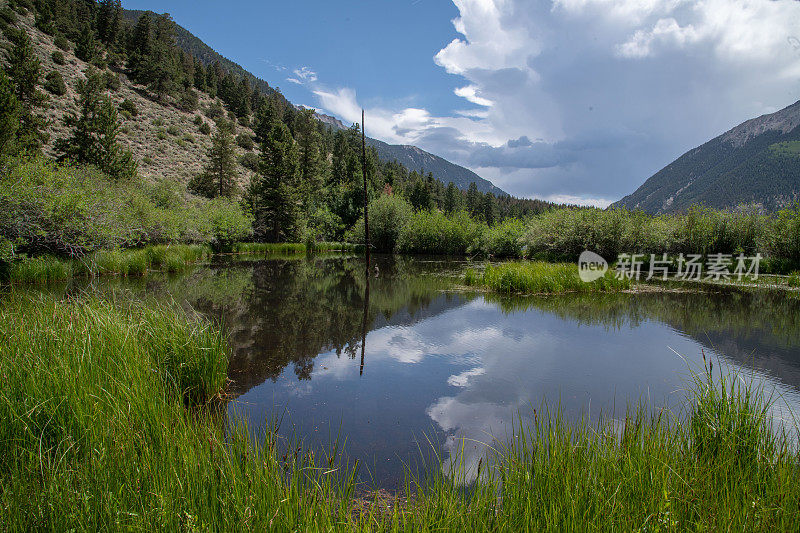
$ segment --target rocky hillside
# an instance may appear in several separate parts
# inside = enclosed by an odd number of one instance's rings
[[[694,203],[717,208],[733,208],[742,204],[756,204],[766,211],[775,211],[800,199],[800,110],[800,101],[777,112],[749,120],[699,147],[689,151],[650,178],[638,190],[613,205],[655,213],[683,211]]]
[[[197,112],[186,112],[169,102],[157,102],[143,88],[132,83],[122,71],[112,73],[120,79],[119,88],[110,91],[110,96],[118,106],[125,100],[130,100],[136,108],[136,115],[125,112],[119,113],[122,126],[119,137],[120,142],[132,152],[139,165],[139,175],[153,181],[177,181],[184,184],[201,169],[206,160],[207,151],[211,144],[211,135],[202,133],[200,124],[207,124],[213,134],[216,122],[207,116],[213,108],[221,106],[220,102],[201,93]],[[62,51],[56,47],[51,36],[45,34],[33,26],[33,16],[19,17],[19,25],[26,30],[32,40],[44,74],[56,71],[60,73],[66,85],[66,93],[62,95],[49,94],[49,105],[45,113],[48,123],[49,142],[44,148],[46,155],[55,155],[53,148],[57,139],[67,137],[69,132],[64,120],[68,113],[77,113],[76,98],[76,87],[89,65],[76,57],[71,49]],[[249,179],[249,171],[240,166],[240,184],[245,185]],[[236,135],[254,136],[251,129],[237,126]],[[58,51],[63,54],[66,64],[60,65],[53,60],[53,53]],[[248,151],[236,146],[237,156],[242,156]],[[0,35],[0,46],[8,46],[8,42]]]

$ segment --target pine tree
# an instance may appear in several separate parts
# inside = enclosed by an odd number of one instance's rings
[[[260,145],[266,143],[273,127],[278,119],[278,113],[273,99],[270,98],[263,101],[256,114],[255,121],[255,132],[256,142]]]
[[[140,56],[143,58],[150,55],[152,47],[152,20],[148,12],[140,16],[134,28],[129,48],[130,53]]]
[[[252,111],[250,106],[251,90],[249,82],[246,76],[242,76],[239,83],[236,88],[235,100],[234,105],[234,109],[238,117],[244,117],[250,115]]]
[[[189,182],[189,189],[199,195],[211,198],[219,196],[230,197],[236,193],[236,181],[237,175],[234,142],[231,125],[221,118],[217,123],[217,129],[212,138],[212,145],[208,152],[208,161],[203,171]]]
[[[13,83],[13,92],[20,107],[19,124],[16,133],[18,149],[32,154],[40,152],[42,144],[46,142],[48,136],[43,131],[47,124],[46,120],[37,113],[37,109],[45,106],[48,100],[46,96],[37,89],[41,74],[41,65],[34,53],[31,41],[27,34],[23,31],[15,31],[12,35],[13,46],[7,57],[8,64],[7,73]]]
[[[297,121],[298,146],[299,152],[300,199],[306,214],[310,214],[315,205],[324,185],[323,166],[323,160],[321,150],[321,137],[316,126],[317,121],[314,115],[314,111],[306,109],[299,113]]]
[[[498,217],[498,205],[495,196],[491,192],[484,194],[482,205],[482,219],[490,226],[494,225]]]
[[[433,201],[430,190],[425,180],[421,178],[416,178],[416,172],[412,172],[416,179],[414,179],[409,195],[409,201],[415,210],[430,210],[433,206]]]
[[[98,58],[100,51],[93,30],[89,24],[85,24],[81,29],[76,43],[75,52],[76,57],[86,62],[93,62]]]
[[[469,214],[474,218],[479,218],[482,210],[482,201],[481,194],[478,190],[474,181],[469,185],[466,197],[466,207]]]
[[[3,70],[0,70],[0,160],[3,156],[12,154],[16,152],[17,142],[17,134],[19,127],[19,122],[22,111],[21,107],[14,92],[14,88],[13,84]]]
[[[124,150],[117,141],[117,134],[120,127],[116,108],[109,96],[102,93],[105,83],[102,76],[93,68],[87,74],[86,79],[78,82],[79,99],[77,103],[81,112],[81,116],[69,115],[66,119],[66,123],[74,128],[71,138],[59,140],[56,144],[56,150],[61,153],[59,160],[67,160],[78,163],[94,165],[115,179],[135,177],[137,166],[130,151]]]
[[[99,38],[107,47],[112,48],[115,46],[119,38],[122,27],[122,10],[120,0],[100,0],[97,16],[97,29]]]
[[[448,214],[452,214],[460,209],[461,200],[462,200],[461,194],[453,182],[449,182],[444,197],[444,211]]]
[[[248,195],[248,199],[254,218],[254,232],[257,238],[270,242],[293,241],[299,237],[300,219],[296,195],[296,184],[298,172],[298,154],[292,136],[286,125],[276,121],[262,148],[261,174],[252,180]]]

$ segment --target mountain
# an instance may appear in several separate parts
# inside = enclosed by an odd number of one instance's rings
[[[470,184],[474,182],[481,193],[491,192],[496,196],[505,196],[509,194],[497,187],[489,181],[481,177],[472,171],[411,145],[391,145],[375,139],[367,139],[368,144],[375,147],[379,157],[384,160],[396,160],[410,170],[422,171],[426,174],[431,171],[436,178],[445,183],[453,182],[460,190],[467,190]]]
[[[446,184],[452,181],[460,190],[467,190],[470,184],[474,182],[480,192],[485,193],[491,192],[496,196],[508,196],[508,193],[497,187],[489,181],[481,177],[472,171],[412,145],[394,145],[370,138],[366,138],[367,144],[375,148],[380,158],[385,161],[396,160],[410,171],[414,170],[425,173],[431,172],[440,181]],[[322,122],[334,128],[342,129],[346,127],[340,120],[328,115],[317,113],[317,118]]]
[[[768,211],[775,211],[800,199],[800,110],[800,100],[780,111],[749,120],[700,146],[689,151],[651,177],[633,193],[612,205],[632,209],[641,209],[652,214],[684,211],[694,203],[716,208],[733,208],[742,204],[756,204]]]
[[[491,192],[496,196],[508,196],[508,194],[474,172],[414,146],[404,145],[391,145],[375,139],[367,138],[368,144],[375,147],[381,159],[387,161],[396,160],[408,169],[433,173],[436,179],[446,184],[452,181],[460,190],[467,190],[470,184],[474,182],[481,193]],[[188,30],[176,23],[176,43],[178,47],[196,57],[207,66],[218,61],[223,68],[239,76],[247,77],[251,85],[258,88],[267,95],[275,91],[267,82],[254,75],[236,63],[222,56]],[[343,129],[347,127],[334,117],[318,113],[318,120],[334,128]],[[139,10],[124,10],[125,19],[135,22],[145,11]]]

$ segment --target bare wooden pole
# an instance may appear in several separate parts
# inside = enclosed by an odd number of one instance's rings
[[[365,116],[364,110],[362,107],[362,121],[361,125],[362,139],[362,169],[364,194],[364,228],[365,242],[366,264],[366,273],[368,279],[370,275],[370,241],[369,234],[368,211],[367,173],[366,155],[364,122]]]
[[[370,279],[371,275],[370,268],[370,246],[368,216],[367,166],[366,161],[365,130],[364,125],[365,113],[362,107],[362,121],[361,125],[362,139],[362,169],[364,193],[364,224],[365,246],[365,287],[364,304],[362,324],[362,333],[361,356],[359,375],[363,375],[365,362],[365,350],[370,291]]]

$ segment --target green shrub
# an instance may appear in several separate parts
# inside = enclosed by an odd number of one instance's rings
[[[203,124],[203,120],[201,116],[200,115],[196,115],[193,120],[193,123],[198,126],[202,125]]]
[[[5,5],[0,11],[0,20],[4,23],[9,26],[15,26],[17,22],[17,17],[15,12],[9,7]]]
[[[180,128],[176,125],[171,125],[167,128],[167,132],[171,135],[175,136],[179,134],[180,132]]]
[[[63,34],[60,33],[55,36],[54,41],[54,45],[60,49],[64,51],[69,51],[70,47],[69,41],[67,39]]]
[[[258,172],[260,159],[258,155],[252,152],[249,152],[242,155],[239,159],[239,163],[245,168],[254,172]]]
[[[52,52],[51,56],[51,60],[57,65],[64,65],[66,64],[66,60],[63,53],[62,52],[57,50],[57,51]]]
[[[52,94],[59,96],[66,94],[66,85],[61,75],[58,71],[52,71],[47,74],[44,86],[45,89]]]
[[[219,101],[216,101],[209,105],[206,111],[206,116],[213,120],[218,120],[224,116],[224,109]]]
[[[254,142],[252,138],[248,133],[242,133],[236,136],[236,142],[238,146],[245,150],[249,151],[253,150],[254,146]]]
[[[152,122],[154,126],[159,127],[159,128],[164,126],[164,119],[160,117],[154,119],[153,122]]]
[[[181,110],[188,112],[193,112],[197,109],[199,100],[198,93],[194,89],[190,88],[181,93],[178,101],[178,105]]]
[[[209,124],[204,122],[204,123],[199,126],[199,132],[204,135],[209,135],[211,132],[211,128]]]
[[[460,212],[448,217],[440,212],[423,210],[413,214],[406,225],[401,229],[397,244],[398,251],[403,253],[461,255],[471,253],[479,249],[482,236],[486,226],[473,220],[466,212]]]
[[[5,207],[0,214],[0,222],[5,238],[17,243],[21,251],[25,252],[79,255],[102,249],[126,248],[154,243],[200,243],[225,242],[246,237],[250,232],[250,220],[238,203],[229,201],[208,201],[197,197],[187,202],[180,191],[169,190],[166,184],[150,185],[143,183],[115,182],[95,169],[64,166],[42,158],[8,163],[7,172],[0,174],[0,203]]]
[[[369,219],[370,241],[372,249],[378,252],[391,253],[395,251],[402,230],[407,224],[413,213],[411,205],[401,197],[387,194],[383,194],[369,204]],[[348,240],[355,243],[364,244],[364,220],[362,216],[356,223]]]
[[[481,248],[484,254],[499,257],[521,257],[523,252],[522,243],[522,236],[524,235],[526,227],[523,221],[516,219],[507,219],[502,222],[489,227],[484,233],[482,241]]]
[[[128,113],[134,117],[138,115],[138,108],[134,101],[127,98],[119,105],[119,109]]]
[[[110,90],[115,92],[119,90],[121,86],[121,83],[118,75],[115,73],[109,71],[104,73],[103,78],[105,87]]]

